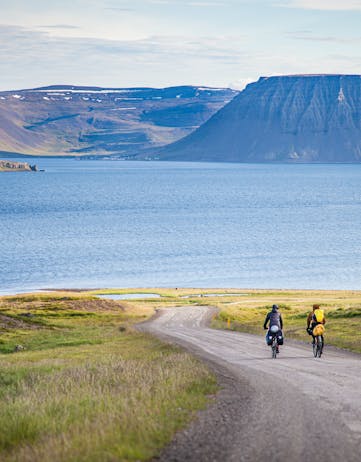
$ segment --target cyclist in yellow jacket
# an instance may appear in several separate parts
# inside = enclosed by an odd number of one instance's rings
[[[320,305],[319,304],[315,304],[314,303],[312,312],[309,313],[307,319],[307,332],[311,335],[313,339],[312,343],[314,344],[315,342],[315,338],[313,334],[313,329],[319,324],[323,324],[323,326],[326,322],[325,316],[324,314],[324,310],[320,309]],[[322,335],[322,339],[323,341],[323,337]]]

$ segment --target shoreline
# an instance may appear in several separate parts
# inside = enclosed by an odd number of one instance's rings
[[[236,296],[245,296],[255,294],[269,294],[306,293],[310,294],[314,293],[333,294],[345,293],[350,294],[361,295],[361,289],[333,289],[275,288],[258,288],[236,287],[179,287],[174,286],[164,287],[137,286],[135,287],[94,287],[86,288],[84,287],[70,288],[63,287],[59,288],[50,287],[34,288],[24,288],[16,289],[12,288],[6,289],[0,289],[0,297],[15,296],[46,293],[62,293],[66,292],[71,293],[78,293],[121,294],[165,292],[173,291],[180,294],[184,292],[194,297],[204,295],[210,296],[212,295],[217,296],[221,295]]]

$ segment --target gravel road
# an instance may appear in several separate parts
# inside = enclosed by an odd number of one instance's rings
[[[274,360],[263,338],[253,335],[207,328],[207,321],[212,313],[212,308],[188,306],[163,310],[151,321],[143,325],[142,329],[181,345],[207,362],[216,373],[222,388],[215,401],[207,410],[201,412],[196,420],[184,431],[178,433],[170,446],[166,448],[157,460],[163,462],[182,461],[193,462],[232,461],[313,461],[324,462],[361,460],[361,363],[359,356],[327,347],[321,360],[313,358],[311,345],[300,345],[286,341],[278,358]]]

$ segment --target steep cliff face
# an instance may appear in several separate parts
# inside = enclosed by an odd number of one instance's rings
[[[162,149],[156,156],[163,159],[250,162],[361,162],[361,75],[297,75],[262,78],[257,82],[249,85],[227,105],[221,109],[200,128],[185,138]]]

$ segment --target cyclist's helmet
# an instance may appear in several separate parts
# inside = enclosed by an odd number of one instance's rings
[[[279,305],[274,304],[272,307],[272,311],[277,311],[279,307],[277,306]]]

